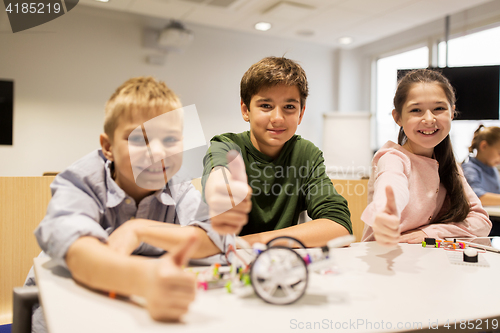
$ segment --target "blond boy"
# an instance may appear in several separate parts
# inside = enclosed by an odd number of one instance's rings
[[[117,89],[106,105],[104,131],[100,136],[101,150],[95,151],[76,162],[66,170],[59,174],[51,185],[52,197],[46,216],[34,233],[43,251],[71,271],[73,278],[83,284],[92,288],[124,295],[138,295],[144,297],[149,312],[154,319],[165,321],[178,320],[187,310],[195,295],[195,280],[193,275],[183,271],[181,267],[191,257],[204,257],[224,251],[230,239],[214,233],[207,220],[198,219],[201,196],[191,183],[179,180],[178,172],[182,164],[183,140],[183,119],[180,100],[165,84],[150,77],[141,77],[128,80]],[[165,249],[171,253],[155,261],[131,254],[162,255]]]

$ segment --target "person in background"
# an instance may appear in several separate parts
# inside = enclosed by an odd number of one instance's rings
[[[464,175],[475,193],[479,198],[483,206],[500,206],[500,179],[498,169],[495,167],[500,164],[500,127],[485,127],[481,124],[475,132],[469,150],[471,155],[468,160],[462,164]],[[500,236],[500,218],[496,217],[490,217],[493,225],[489,236]]]
[[[368,186],[368,205],[360,218],[366,223],[362,241],[376,240],[380,245],[393,246],[400,242],[409,243],[420,243],[427,237],[437,238],[456,237],[487,236],[491,228],[491,223],[479,200],[468,184],[455,160],[449,135],[452,120],[455,114],[455,96],[453,88],[443,75],[435,71],[427,69],[420,69],[408,73],[399,81],[394,100],[393,118],[400,127],[398,144],[388,141],[375,155],[372,162],[372,173]]]

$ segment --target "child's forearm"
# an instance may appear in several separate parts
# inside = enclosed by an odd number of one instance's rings
[[[108,238],[108,244],[110,248],[119,253],[129,255],[143,242],[170,252],[193,235],[199,239],[200,245],[196,249],[192,255],[193,258],[202,258],[219,253],[222,251],[215,245],[204,230],[195,226],[182,226],[174,224],[142,219],[136,219],[127,222],[115,230]]]
[[[348,230],[343,226],[335,222],[328,219],[317,219],[301,224],[282,229],[243,236],[242,238],[249,243],[252,244],[257,242],[265,244],[276,237],[283,236],[290,236],[299,240],[307,247],[320,247],[325,245],[330,240],[337,237],[349,235]]]
[[[182,267],[186,264],[193,251],[198,245],[197,237],[191,237],[169,254],[157,259],[148,259],[141,257],[125,255],[115,251],[95,238],[91,237],[82,237],[72,244],[66,254],[66,262],[75,280],[91,288],[128,296],[133,295],[143,296],[145,302],[145,306],[153,319],[164,321],[176,321],[188,311],[189,304],[194,300],[196,292],[195,274],[184,271]]]
[[[160,248],[170,251],[180,244],[185,242],[191,235],[196,235],[199,240],[200,238],[200,244],[193,254],[192,258],[202,258],[217,254],[221,252],[219,248],[215,245],[204,230],[195,226],[182,226],[154,221],[148,220],[142,220],[137,222],[140,223],[141,227],[137,229],[138,234],[141,241]]]
[[[146,277],[151,268],[152,261],[144,258],[139,257],[125,256],[114,251],[94,237],[81,237],[71,245],[67,252],[65,259],[74,279],[83,284],[91,288],[106,291],[112,291],[124,295],[137,295],[144,296],[146,292],[143,287],[147,286]]]
[[[493,206],[500,205],[500,194],[492,193],[488,193],[490,192],[486,193],[479,198],[483,206]]]

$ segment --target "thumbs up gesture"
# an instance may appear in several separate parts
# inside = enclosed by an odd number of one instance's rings
[[[388,186],[386,188],[386,194],[387,202],[384,210],[376,215],[375,220],[372,226],[374,232],[374,236],[377,242],[382,245],[387,246],[395,246],[399,242],[400,234],[400,219],[397,214],[397,210],[396,205],[394,194],[392,187]]]
[[[157,260],[151,260],[152,263],[151,268],[147,273],[149,274],[148,285],[144,286],[146,289],[145,293],[146,307],[153,319],[161,321],[177,321],[186,313],[191,302],[195,299],[196,287],[196,279],[194,274],[184,271],[183,268],[187,263],[189,259],[199,245],[200,240],[195,236],[191,236],[175,250],[163,256]]]
[[[221,167],[213,169],[205,186],[205,195],[206,201],[209,207],[209,212],[213,229],[220,234],[224,234],[239,233],[248,220],[248,214],[251,209],[251,188],[248,184],[244,161],[238,152],[233,150],[228,152],[227,156],[228,162],[228,169]]]

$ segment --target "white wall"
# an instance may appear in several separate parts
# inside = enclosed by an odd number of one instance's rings
[[[240,132],[248,129],[248,124],[242,120],[239,111],[239,83],[242,75],[251,64],[268,55],[284,56],[298,61],[305,68],[310,84],[310,96],[307,103],[306,115],[298,130],[299,134],[321,146],[322,113],[333,110],[335,92],[334,73],[335,54],[330,48],[311,44],[203,27],[187,25],[195,34],[195,42],[182,54],[168,54],[166,65],[160,66],[146,64],[145,57],[158,51],[142,47],[143,28],[159,21],[139,16],[96,9],[80,5],[62,17],[33,29],[12,34],[5,11],[0,12],[0,79],[14,79],[14,146],[0,146],[0,176],[37,176],[46,171],[60,171],[85,154],[99,147],[98,137],[102,130],[103,106],[116,87],[131,76],[152,75],[166,82],[181,98],[185,105],[196,104],[206,139],[223,132]]]
[[[360,53],[355,50],[343,50],[341,49],[336,52],[339,60],[338,77],[339,82],[338,91],[338,103],[337,110],[345,112],[368,110],[368,107],[363,100],[359,98],[360,87],[363,77],[363,73],[361,65],[362,61]]]

